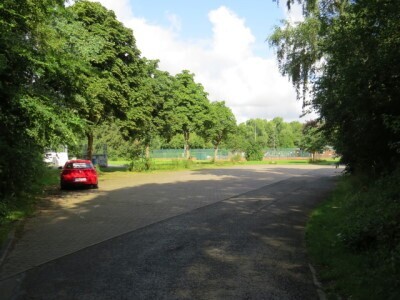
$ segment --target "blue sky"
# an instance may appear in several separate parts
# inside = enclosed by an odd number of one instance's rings
[[[269,48],[265,40],[272,31],[273,27],[279,24],[280,20],[285,18],[284,10],[271,0],[255,0],[245,1],[241,0],[231,1],[196,1],[196,5],[189,1],[179,0],[172,0],[145,1],[129,0],[134,15],[140,17],[144,17],[151,23],[166,27],[170,25],[170,21],[167,16],[174,15],[178,17],[181,23],[181,28],[180,32],[183,39],[189,40],[198,39],[207,39],[212,31],[212,26],[208,19],[208,13],[222,6],[229,8],[241,18],[245,19],[245,24],[249,27],[256,38],[256,45],[254,49],[258,54],[264,56],[273,55],[273,50]]]
[[[299,120],[303,122],[313,117],[298,118],[302,112],[300,102],[296,100],[294,89],[287,79],[279,73],[274,51],[270,49],[266,40],[272,32],[274,26],[279,26],[281,19],[288,18],[295,22],[301,14],[296,10],[289,14],[285,10],[283,0],[280,7],[271,0],[211,0],[195,1],[173,0],[96,0],[106,7],[115,11],[117,18],[133,31],[138,47],[146,58],[160,60],[159,68],[174,75],[185,69],[195,74],[195,80],[203,85],[211,101],[224,100],[234,113],[239,123],[252,118],[260,118],[270,120],[275,117],[283,117],[286,121]]]

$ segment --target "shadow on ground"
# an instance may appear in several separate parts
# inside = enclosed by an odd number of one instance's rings
[[[313,286],[303,242],[304,226],[310,211],[330,190],[334,183],[331,170],[315,171],[304,174],[297,169],[275,168],[271,170],[228,170],[215,169],[194,171],[194,174],[211,176],[212,180],[179,181],[170,183],[148,184],[108,191],[83,190],[62,192],[60,200],[69,203],[51,208],[40,216],[42,223],[30,227],[54,238],[48,243],[29,252],[39,258],[41,250],[50,252],[46,261],[25,263],[31,269],[25,272],[7,269],[7,264],[3,266],[2,274],[5,282],[15,281],[13,294],[20,299],[155,299],[316,299],[317,295]],[[255,189],[272,178],[272,174],[276,180],[270,185]],[[87,196],[87,201],[74,202],[75,197]],[[238,190],[252,190],[237,196]],[[291,179],[279,180],[287,177],[288,172]],[[244,187],[240,185],[255,180]],[[8,265],[13,263],[11,255]]]

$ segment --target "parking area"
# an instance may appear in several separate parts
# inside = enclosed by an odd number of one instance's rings
[[[239,166],[227,168],[190,171],[168,172],[137,174],[128,173],[112,174],[106,175],[100,179],[98,190],[83,190],[61,191],[50,197],[43,204],[36,215],[25,222],[20,236],[16,238],[1,268],[0,279],[6,278],[66,255],[157,222],[192,211],[199,208],[290,178],[303,177],[312,172],[327,175],[334,175],[338,170],[333,167],[309,166],[277,166],[261,165],[259,166]]]

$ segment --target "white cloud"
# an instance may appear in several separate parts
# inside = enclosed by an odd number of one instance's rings
[[[233,63],[247,57],[251,56],[251,45],[255,42],[255,38],[252,34],[249,28],[245,27],[245,21],[239,18],[231,11],[222,5],[221,7],[209,13],[209,19],[213,26],[213,38],[212,45],[214,54],[218,55],[226,59],[230,59]]]
[[[172,13],[167,12],[166,15],[167,18],[171,25],[171,30],[179,32],[181,29],[181,22],[180,17]]]
[[[281,6],[284,12],[285,18],[287,20],[293,25],[304,20],[302,4],[296,2],[292,4],[289,11],[286,5],[283,5]]]
[[[186,69],[196,74],[196,81],[202,83],[208,93],[211,101],[224,100],[234,113],[239,123],[251,118],[258,118],[271,119],[279,115],[287,120],[297,120],[301,113],[301,103],[297,102],[293,87],[286,78],[281,76],[274,58],[268,59],[259,57],[253,53],[252,48],[256,40],[251,31],[246,25],[244,20],[237,16],[234,12],[223,6],[210,12],[208,16],[212,26],[212,36],[205,40],[193,40],[187,41],[181,38],[179,34],[181,26],[184,27],[178,16],[168,12],[170,26],[164,27],[149,23],[146,19],[133,16],[127,0],[118,1],[106,0],[99,0],[104,6],[115,11],[118,17],[128,27],[132,28],[139,48],[145,57],[160,60],[160,68],[174,74]]]

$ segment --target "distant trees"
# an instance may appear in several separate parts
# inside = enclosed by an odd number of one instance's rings
[[[174,78],[166,72],[158,70],[158,61],[152,61],[143,59],[145,64],[145,75],[141,81],[140,87],[135,95],[135,98],[131,102],[127,112],[128,117],[123,127],[128,133],[124,136],[130,139],[135,139],[143,144],[146,158],[149,158],[152,141],[159,136],[169,137],[172,135],[170,126],[172,115]]]
[[[281,118],[277,117],[270,121],[263,119],[251,119],[243,123],[239,124],[235,131],[235,135],[230,135],[226,142],[226,146],[231,149],[240,150],[244,151],[248,146],[249,142],[259,144],[263,149],[272,148],[287,148],[300,147],[300,141],[303,134],[302,132],[303,124],[297,121],[295,121],[288,123]]]
[[[210,103],[210,113],[206,125],[206,135],[208,139],[210,139],[214,147],[214,162],[217,158],[219,147],[224,140],[227,140],[228,136],[234,132],[236,128],[236,121],[235,117],[230,108],[226,107],[225,102],[223,101]]]
[[[323,151],[328,144],[326,139],[322,131],[322,124],[317,120],[313,120],[305,123],[303,130],[303,137],[300,143],[302,149],[312,154],[312,159],[314,162],[316,153]]]
[[[184,147],[186,158],[190,157],[190,147],[214,147],[216,156],[221,147],[243,151],[251,140],[263,147],[290,147],[298,144],[299,124],[285,123],[280,117],[270,121],[260,119],[250,120],[238,126],[232,113],[223,101],[211,102],[203,86],[195,80],[195,75],[188,70],[173,75],[158,69],[158,61],[149,60],[141,56],[132,31],[117,20],[115,14],[98,3],[90,1],[75,1],[73,5],[65,7],[62,0],[13,1],[4,0],[0,6],[0,98],[0,198],[22,193],[38,178],[43,166],[41,162],[44,149],[67,144],[76,155],[82,152],[81,143],[87,144],[86,158],[92,158],[93,149],[99,149],[99,144],[106,143],[113,156],[129,155],[133,148],[148,158],[151,147]],[[389,115],[384,124],[398,124]]]
[[[184,138],[185,157],[190,158],[190,146],[189,141],[191,133],[195,133],[201,136],[205,136],[205,129],[204,124],[209,117],[209,101],[202,85],[194,81],[194,75],[187,70],[185,70],[175,76],[174,97],[173,118],[171,119],[173,132],[182,134]]]

